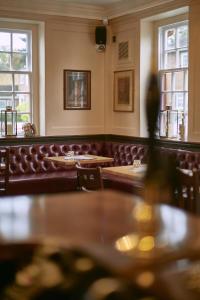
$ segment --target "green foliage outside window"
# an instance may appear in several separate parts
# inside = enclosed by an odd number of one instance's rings
[[[27,112],[29,110],[28,103],[20,103],[16,108],[17,111],[20,112]],[[18,114],[17,117],[17,122],[29,122],[29,116],[26,114]]]

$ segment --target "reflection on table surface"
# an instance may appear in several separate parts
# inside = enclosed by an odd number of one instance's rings
[[[64,156],[59,156],[49,157],[45,157],[44,160],[59,164],[59,165],[66,166],[70,166],[75,165],[77,161],[81,163],[79,164],[100,164],[109,163],[113,161],[113,158],[109,157],[100,156],[87,154],[88,155],[82,155]]]
[[[9,248],[10,243],[27,243],[34,242],[39,243],[52,241],[57,244],[68,248],[72,246],[80,247],[97,258],[116,272],[130,279],[139,280],[138,276],[144,272],[150,272],[155,278],[155,284],[166,282],[173,287],[168,275],[175,276],[184,272],[183,265],[188,271],[192,265],[189,261],[200,258],[200,219],[175,208],[165,205],[158,205],[154,207],[150,207],[139,198],[131,195],[109,191],[102,192],[65,194],[30,196],[2,197],[0,203],[0,234],[2,251],[0,251],[0,259],[10,255],[13,249]],[[167,299],[183,299],[174,295],[174,290],[168,289],[174,296],[170,298],[169,293]],[[182,279],[180,286],[184,285]],[[180,262],[186,261],[185,265]]]
[[[5,241],[10,240],[23,240],[38,236],[52,236],[64,238],[79,242],[91,242],[111,245],[118,238],[135,230],[135,221],[133,215],[134,208],[139,204],[142,203],[140,198],[132,195],[108,191],[102,192],[95,192],[91,194],[85,193],[58,194],[50,195],[22,196],[1,197],[0,206],[0,231],[1,239]],[[187,243],[191,240],[196,243],[198,234],[200,230],[200,220],[191,216],[180,210],[166,205],[160,205],[156,207],[156,213],[160,221],[161,226],[159,234],[163,234],[167,239],[171,240],[173,244],[186,242],[188,248],[193,246]]]

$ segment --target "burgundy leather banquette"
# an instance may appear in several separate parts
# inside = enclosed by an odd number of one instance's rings
[[[73,151],[77,154],[89,154],[114,157],[113,166],[132,164],[134,159],[140,159],[143,163],[147,162],[147,152],[148,150],[146,145],[103,141],[92,141],[90,142],[85,142],[54,144],[42,144],[9,146],[10,158],[10,181],[8,194],[28,194],[45,193],[58,192],[75,191],[77,186],[76,173],[75,169],[71,167],[62,167],[44,160],[44,157],[66,155],[68,151]],[[171,155],[176,159],[176,166],[187,169],[200,169],[200,152],[195,152],[184,150],[164,148],[160,148],[164,155]],[[131,192],[136,192],[142,188],[141,183],[115,176],[109,175],[104,175],[104,183],[105,187]]]
[[[107,155],[114,158],[114,165],[123,165],[132,164],[134,159],[141,159],[142,163],[146,163],[148,155],[148,150],[147,146],[139,144],[135,144],[117,143],[109,142],[111,143],[107,143]],[[191,170],[195,169],[200,170],[200,151],[192,151],[181,149],[170,148],[162,147],[158,147],[159,151],[161,151],[162,155],[170,157],[174,160],[177,167],[184,169],[191,169]],[[103,178],[108,182],[106,186],[113,189],[117,189],[135,193],[139,195],[143,188],[143,183],[126,179],[120,177],[109,175],[107,175]]]
[[[174,149],[161,147],[160,150],[163,154],[163,155],[167,155],[172,157],[175,161],[176,162],[176,166],[182,169],[188,169],[192,170],[195,169],[200,170],[200,152],[196,151],[191,151],[180,149]]]
[[[112,157],[114,158],[113,165],[116,166],[131,165],[135,159],[137,160],[141,160],[142,164],[147,162],[147,150],[148,150],[147,146],[140,144],[121,143],[113,142],[105,142],[105,152],[106,156]],[[103,175],[104,183],[104,187],[112,189],[119,190],[140,195],[143,189],[143,184],[141,181],[128,179],[119,176],[108,174]]]
[[[10,160],[10,171],[9,194],[33,194],[40,193],[63,192],[76,190],[76,172],[74,168],[68,167],[62,167],[50,162],[45,161],[43,157],[57,156],[66,155],[68,151],[73,151],[77,154],[85,154],[102,155],[102,143],[93,142],[95,143],[71,144],[51,144],[16,146],[9,146]]]
[[[64,144],[42,144],[9,146],[10,158],[10,181],[8,194],[28,194],[45,193],[58,192],[75,191],[77,185],[75,168],[71,167],[62,167],[50,162],[45,161],[43,157],[66,155],[68,151],[73,151],[77,154],[89,154],[113,157],[114,159],[113,165],[123,165],[132,164],[134,159],[140,159],[145,163],[147,150],[143,145],[137,144],[136,145],[123,143],[94,141],[95,142]],[[105,186],[109,188],[114,188],[132,192],[134,189],[135,183],[129,180],[121,180],[112,176],[108,176],[104,178]]]
[[[145,163],[147,160],[147,146],[141,144],[137,144],[110,142],[105,142],[104,150],[104,154],[109,157],[113,157],[114,159],[113,165],[115,166],[128,165],[133,164],[134,159],[138,160],[141,160],[142,163]]]

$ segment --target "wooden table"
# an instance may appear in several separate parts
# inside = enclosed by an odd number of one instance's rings
[[[10,248],[10,243],[25,243],[46,241],[50,241],[57,245],[74,245],[82,247],[94,255],[114,270],[124,276],[132,280],[136,280],[143,272],[155,277],[155,284],[158,284],[158,289],[154,287],[156,291],[161,292],[162,299],[176,300],[191,299],[197,300],[185,291],[186,285],[183,281],[177,280],[179,269],[175,263],[178,259],[200,257],[200,219],[187,214],[181,210],[165,205],[159,205],[155,207],[156,218],[151,227],[147,226],[151,231],[156,224],[154,235],[150,234],[146,236],[139,231],[139,224],[133,216],[138,214],[138,209],[143,202],[138,198],[127,194],[105,191],[104,192],[64,194],[31,196],[1,197],[0,206],[0,259],[14,249],[14,254],[25,255],[21,248]],[[150,251],[148,257],[147,248],[143,246],[139,252],[134,250],[135,237],[140,238],[138,247],[144,237],[152,239],[153,235],[156,238],[155,243],[155,250]],[[175,270],[171,282],[171,266],[173,262]],[[132,251],[126,252],[128,248]]]
[[[72,166],[76,164],[76,162],[79,162],[81,164],[101,164],[108,163],[113,161],[113,158],[100,156],[91,155],[87,154],[88,155],[75,155],[72,157],[61,156],[49,157],[45,157],[44,160],[56,163],[57,164],[64,166]]]
[[[137,179],[141,180],[144,177],[147,165],[142,164],[141,167],[133,167],[133,165],[124,166],[106,167],[102,169],[102,172],[105,174],[109,174],[113,175],[120,176],[127,179]]]
[[[109,191],[85,193],[72,193],[48,195],[28,196],[19,196],[1,197],[0,206],[0,242],[13,241],[25,241],[36,238],[41,238],[52,237],[80,244],[86,244],[91,243],[113,247],[117,239],[130,233],[136,230],[133,215],[133,211],[137,203],[141,202],[140,198],[124,193]],[[198,245],[200,250],[200,219],[193,217],[178,209],[165,205],[159,205],[157,208],[157,214],[162,225],[160,234],[167,236],[168,243],[179,250],[195,250]]]

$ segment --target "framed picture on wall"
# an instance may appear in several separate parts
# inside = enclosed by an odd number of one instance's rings
[[[64,70],[64,109],[67,110],[90,110],[91,108],[91,71],[79,70]]]
[[[134,106],[134,71],[132,70],[126,70],[124,71],[115,71],[114,74],[114,111],[125,112],[133,112]]]

